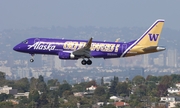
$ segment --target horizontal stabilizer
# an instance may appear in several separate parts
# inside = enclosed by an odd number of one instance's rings
[[[167,48],[156,46],[152,46],[142,49],[145,51],[151,51],[155,50],[158,51],[162,51],[166,49]]]

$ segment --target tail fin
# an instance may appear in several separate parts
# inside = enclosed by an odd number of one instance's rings
[[[164,20],[163,19],[160,19],[156,20],[152,26],[135,42],[135,45],[146,46],[157,46],[159,41],[161,32],[164,24]]]

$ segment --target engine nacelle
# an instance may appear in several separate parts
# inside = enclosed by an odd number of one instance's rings
[[[60,59],[74,59],[75,57],[76,56],[71,53],[65,52],[59,52],[59,54],[58,54]]]

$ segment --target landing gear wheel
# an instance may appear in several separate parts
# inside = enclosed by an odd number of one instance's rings
[[[34,62],[34,59],[30,59],[30,62]]]
[[[34,54],[31,54],[32,58],[31,57],[30,62],[34,62]]]
[[[87,62],[88,65],[91,65],[92,63],[91,59],[90,61],[89,59]]]
[[[85,61],[87,60],[83,60],[81,61],[82,65],[86,65],[87,62]]]

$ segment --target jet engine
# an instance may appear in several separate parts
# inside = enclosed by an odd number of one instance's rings
[[[58,54],[60,59],[74,59],[75,57],[76,56],[71,53],[65,52],[59,52],[59,54]]]

